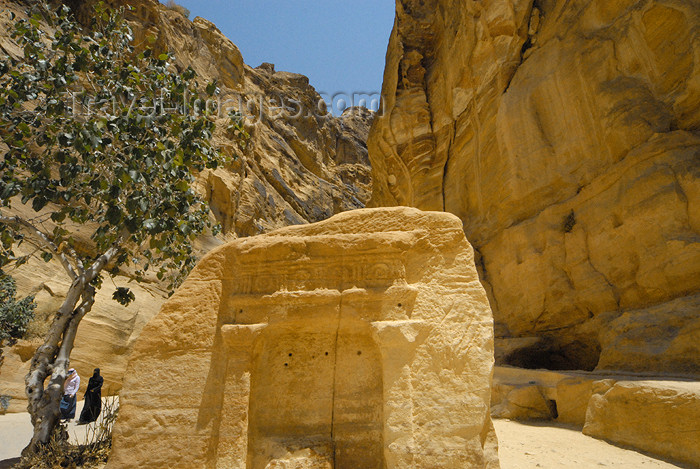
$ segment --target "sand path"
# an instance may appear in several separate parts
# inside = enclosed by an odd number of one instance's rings
[[[550,422],[532,423],[524,423],[506,420],[496,420],[494,424],[499,438],[499,455],[502,469],[528,469],[541,468],[545,469],[580,468],[650,469],[682,467],[627,449],[614,446],[602,441],[585,436],[580,431],[557,425]],[[28,413],[0,415],[0,468],[9,467],[7,460],[17,458],[31,437],[32,430]],[[69,433],[73,442],[84,442],[86,426],[77,426],[73,420],[69,425]],[[77,413],[79,415],[83,403],[79,401]]]
[[[582,468],[649,469],[686,467],[677,465],[639,453],[633,450],[623,448],[583,435],[580,430],[550,422],[518,422],[507,420],[493,420],[499,440],[499,456],[502,469],[521,469],[542,468],[546,469],[575,468]]]
[[[7,463],[3,464],[3,461],[19,457],[23,448],[27,445],[31,438],[32,434],[32,428],[30,418],[28,413],[16,413],[14,414],[0,415],[0,469],[8,467]],[[84,443],[86,438],[87,425],[76,425],[77,418],[68,423],[68,431],[71,442],[76,443]],[[76,412],[76,416],[79,416],[85,401],[78,401]]]

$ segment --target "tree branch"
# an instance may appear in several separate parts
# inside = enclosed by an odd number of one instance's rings
[[[95,288],[87,284],[82,296],[83,300],[73,313],[68,326],[63,336],[60,348],[55,361],[56,364],[68,363],[71,352],[73,348],[78,326],[83,317],[91,310],[95,300]]]
[[[30,233],[36,237],[57,257],[72,280],[74,280],[78,277],[78,273],[65,254],[59,251],[58,247],[51,240],[47,235],[37,228],[30,222],[18,216],[12,216],[10,217],[0,214],[0,222],[8,225],[27,229]]]
[[[71,247],[70,246],[66,246],[63,248],[67,251],[68,251],[76,265],[79,273],[82,274],[84,273],[84,265],[76,251]]]
[[[85,273],[85,277],[86,283],[91,282],[99,273],[114,257],[119,252],[119,248],[112,246],[93,263],[88,269]]]

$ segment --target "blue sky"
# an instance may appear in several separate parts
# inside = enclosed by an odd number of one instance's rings
[[[190,19],[200,16],[211,21],[240,48],[245,62],[254,68],[263,62],[273,62],[278,70],[306,74],[317,91],[330,94],[339,93],[380,92],[385,62],[386,50],[394,18],[395,1],[390,0],[176,0],[191,11]]]

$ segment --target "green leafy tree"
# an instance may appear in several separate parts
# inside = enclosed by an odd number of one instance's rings
[[[28,324],[32,320],[36,306],[33,296],[28,296],[20,300],[16,300],[16,282],[11,276],[3,274],[0,270],[0,345],[4,343],[12,344],[18,339],[22,338],[26,332]]]
[[[16,254],[17,244],[23,240],[40,249],[43,260],[58,259],[72,282],[64,302],[57,312],[43,344],[37,350],[25,381],[34,435],[25,453],[33,451],[48,440],[59,422],[59,404],[78,325],[91,308],[104,275],[114,275],[126,267],[132,270],[137,281],[154,272],[172,291],[195,264],[192,241],[211,226],[208,205],[192,190],[195,172],[219,166],[225,159],[210,143],[215,120],[204,113],[204,99],[218,92],[214,83],[201,87],[192,68],[177,71],[169,54],[155,54],[147,47],[134,47],[132,33],[120,11],[107,10],[98,4],[90,26],[82,29],[65,5],[54,9],[43,3],[29,12],[29,18],[17,20],[12,36],[24,51],[22,57],[6,57],[0,64],[0,137],[5,146],[0,165],[0,265],[25,263],[29,257]],[[126,305],[134,294],[124,287],[114,291],[114,299]],[[12,209],[22,203],[34,211]],[[76,227],[80,227],[82,241],[77,238]],[[24,218],[16,213],[34,213]]]

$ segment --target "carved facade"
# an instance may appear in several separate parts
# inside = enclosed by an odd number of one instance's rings
[[[318,224],[284,229],[268,235],[236,241],[208,255],[142,334],[132,356],[123,391],[121,416],[115,431],[115,449],[109,467],[324,468],[360,469],[498,467],[494,435],[489,414],[489,382],[493,364],[492,319],[486,296],[476,274],[472,251],[455,216],[402,208],[352,211]]]

